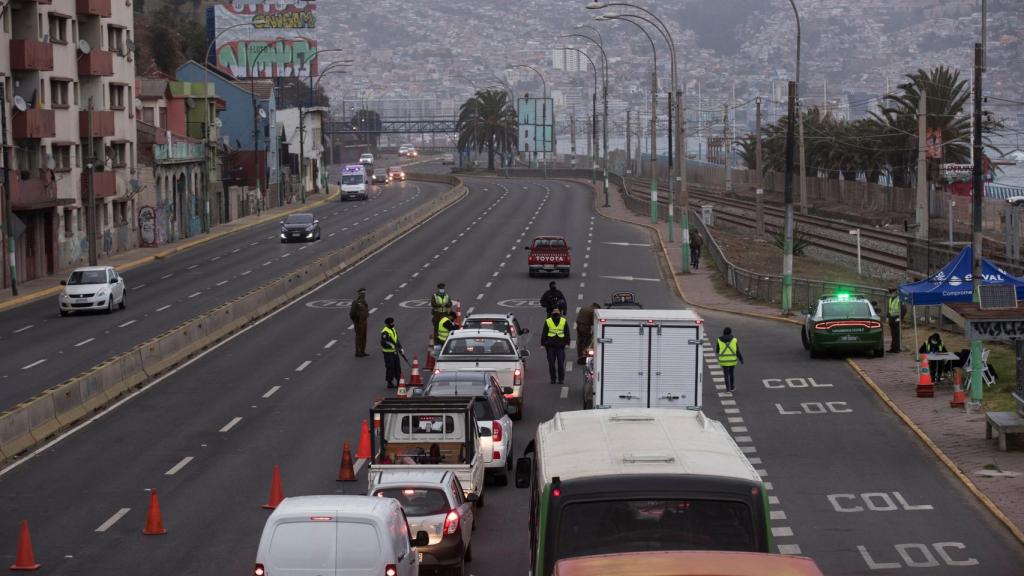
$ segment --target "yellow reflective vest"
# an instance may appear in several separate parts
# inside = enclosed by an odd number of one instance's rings
[[[386,344],[384,338],[382,337],[381,346],[382,352],[389,353],[393,353],[397,351],[396,344],[398,341],[397,331],[395,329],[385,326],[381,331],[382,336],[387,335],[389,340]]]
[[[735,366],[738,361],[737,350],[738,352],[738,339],[734,337],[727,343],[720,338],[717,340],[718,350],[718,354],[719,364],[724,367]]]

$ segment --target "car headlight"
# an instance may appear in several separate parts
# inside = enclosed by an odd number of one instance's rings
[[[311,225],[306,228],[307,233],[313,231],[315,227],[314,225]]]
[[[107,287],[105,286],[100,288],[95,292],[95,296],[98,297],[105,296],[107,292]]]

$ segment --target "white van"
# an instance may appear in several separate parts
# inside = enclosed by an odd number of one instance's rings
[[[355,199],[360,200],[368,200],[368,191],[370,184],[369,179],[369,175],[365,166],[358,164],[344,166],[339,185],[341,189],[341,200]]]
[[[425,546],[430,542],[427,532],[418,532],[415,539],[411,539],[405,514],[398,502],[391,498],[345,495],[324,495],[285,498],[267,519],[259,544],[254,572],[255,576],[295,576],[313,574],[339,576],[419,576],[418,554],[410,546]]]

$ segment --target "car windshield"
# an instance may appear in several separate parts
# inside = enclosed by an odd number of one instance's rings
[[[441,354],[484,356],[513,355],[514,351],[510,342],[504,339],[483,337],[475,338],[463,338],[449,339]]]
[[[755,551],[757,546],[751,510],[745,503],[732,501],[659,499],[655,500],[628,500],[569,503],[564,507],[558,520],[557,547],[556,558],[657,550],[708,550]]]
[[[408,516],[426,516],[446,513],[449,509],[448,502],[444,492],[438,489],[414,488],[403,488],[401,489],[385,489],[377,491],[375,495],[382,497],[393,498],[398,501]]]
[[[509,333],[509,323],[504,320],[494,320],[474,319],[467,319],[462,328],[471,329],[483,329],[496,330],[505,333]]]
[[[566,242],[562,239],[548,239],[542,238],[534,241],[533,249],[541,249],[562,250],[566,249]]]
[[[102,284],[107,282],[106,271],[104,270],[77,270],[72,273],[66,284],[71,285]]]
[[[314,222],[314,217],[310,214],[293,214],[286,217],[285,222],[287,224],[310,224]]]
[[[372,173],[376,176],[386,176],[387,174],[386,170],[381,169],[377,169]]]
[[[870,318],[873,314],[869,303],[862,301],[839,301],[837,302],[823,302],[821,308],[821,313],[822,319]]]
[[[393,172],[400,172],[402,171],[401,167],[391,167],[389,170]]]
[[[342,178],[342,185],[360,184],[364,183],[364,177],[359,174],[351,174],[349,175],[344,175]]]

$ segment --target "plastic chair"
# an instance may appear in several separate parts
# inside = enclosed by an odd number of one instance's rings
[[[982,380],[986,389],[995,384],[996,380],[990,369],[988,359],[989,361],[990,349],[983,349],[982,360]],[[968,358],[964,365],[964,371],[969,375],[965,384],[965,391],[970,390],[972,379],[970,375],[973,369],[973,360],[972,356],[968,356]]]

